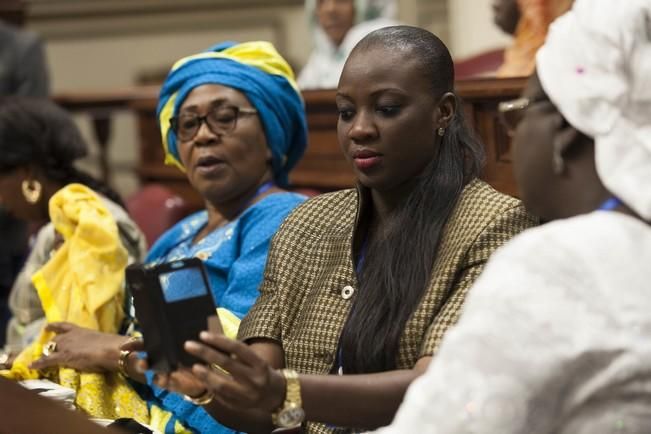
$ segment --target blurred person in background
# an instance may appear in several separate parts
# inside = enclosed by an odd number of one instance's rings
[[[33,32],[18,28],[0,19],[0,96],[15,95],[37,97],[47,97],[49,92],[49,78],[46,57],[41,39]],[[5,344],[5,327],[9,317],[8,304],[7,300],[10,289],[26,257],[28,248],[28,238],[27,227],[25,223],[13,217],[5,210],[0,207],[0,237],[3,241],[0,245],[0,348]]]
[[[493,1],[494,18],[495,24],[506,33],[514,37],[512,44],[505,51],[504,62],[497,72],[498,77],[530,76],[535,68],[535,56],[537,51],[542,45],[545,39],[549,25],[558,17],[570,9],[574,0],[497,0]]]
[[[314,47],[307,63],[301,71],[298,77],[298,83],[301,89],[333,89],[337,86],[345,61],[353,48],[365,35],[376,29],[397,24],[394,19],[396,12],[396,5],[393,0],[306,0],[305,7],[310,26],[314,35]]]

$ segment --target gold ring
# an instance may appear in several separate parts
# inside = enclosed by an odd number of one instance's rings
[[[219,374],[223,375],[230,376],[230,373],[226,370],[217,364],[215,363],[211,363],[210,366],[211,370],[216,373]]]
[[[185,400],[194,404],[198,406],[208,405],[214,398],[214,393],[207,388],[201,395],[197,397],[193,397],[186,395],[183,396]]]
[[[46,357],[50,356],[52,353],[56,352],[57,347],[57,343],[54,341],[48,341],[43,347],[43,355]]]

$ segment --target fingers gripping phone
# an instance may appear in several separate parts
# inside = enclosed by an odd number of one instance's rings
[[[126,268],[126,284],[133,297],[136,317],[142,332],[150,369],[163,372],[175,371],[180,366],[188,366],[202,362],[184,350],[184,342],[188,340],[197,340],[200,332],[208,329],[208,318],[216,315],[216,308],[203,263],[197,257],[153,265],[132,265]],[[214,321],[211,328],[220,321]]]

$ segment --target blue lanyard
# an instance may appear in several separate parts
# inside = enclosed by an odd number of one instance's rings
[[[600,205],[597,209],[598,210],[606,211],[610,211],[616,208],[622,204],[621,200],[620,200],[614,196],[609,198]]]

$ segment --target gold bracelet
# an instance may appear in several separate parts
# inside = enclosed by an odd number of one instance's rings
[[[214,393],[207,388],[200,396],[196,397],[191,397],[187,395],[184,395],[184,399],[198,406],[208,405],[214,398]]]
[[[119,358],[118,361],[117,365],[118,369],[118,372],[126,378],[129,378],[129,375],[127,371],[127,362],[129,357],[132,352],[133,351],[127,350],[120,350]]]

